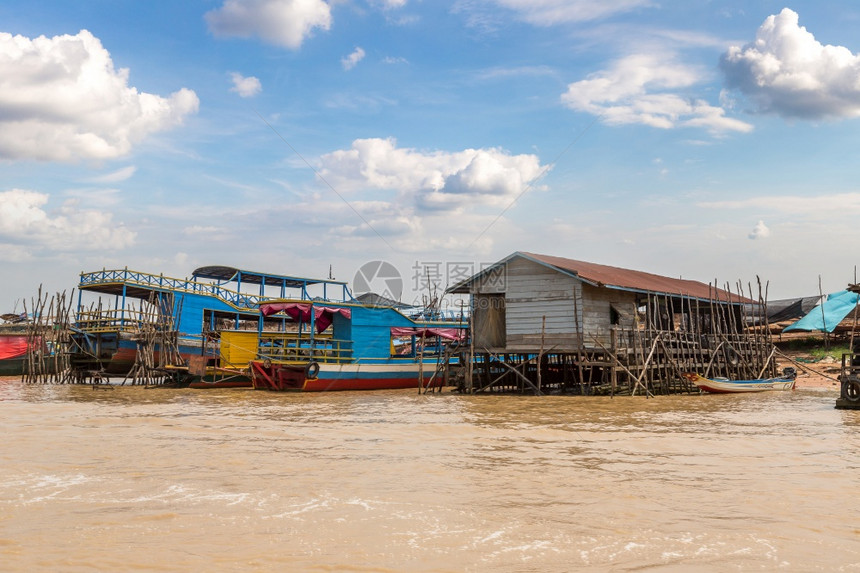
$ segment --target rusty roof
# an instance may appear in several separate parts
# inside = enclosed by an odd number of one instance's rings
[[[706,300],[730,301],[734,303],[753,303],[757,302],[698,281],[667,277],[646,272],[627,269],[553,256],[524,252],[516,252],[482,272],[452,287],[449,292],[468,293],[468,286],[478,277],[516,257],[522,257],[555,269],[578,278],[595,286],[646,293],[663,294],[673,296],[680,296]]]

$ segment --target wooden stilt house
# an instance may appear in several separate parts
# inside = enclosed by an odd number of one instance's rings
[[[636,386],[683,384],[680,370],[684,369],[716,375],[734,374],[729,368],[747,360],[746,370],[759,372],[766,349],[756,346],[744,331],[744,305],[756,304],[752,299],[701,282],[534,253],[516,252],[448,290],[449,294],[470,294],[472,310],[472,352],[483,370],[495,360],[522,365],[520,383],[528,388],[525,378],[545,381],[554,377],[557,385],[583,387],[608,384],[615,391],[624,386],[633,391]],[[486,378],[493,375],[488,371],[482,383],[503,384]]]

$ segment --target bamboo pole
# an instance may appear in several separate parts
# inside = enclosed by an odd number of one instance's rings
[[[825,314],[823,301],[824,295],[823,296],[821,276],[820,274],[818,278],[819,286],[819,292],[822,302],[820,305],[822,317],[822,327],[824,335],[825,343],[825,349],[829,349],[829,338],[828,334]]]
[[[617,357],[607,351],[606,347],[598,340],[596,336],[592,336],[593,341],[603,349],[614,360],[616,364],[630,376],[636,380],[636,385],[631,395],[635,395],[636,390],[640,384],[641,374],[638,378],[617,359]],[[659,336],[654,342],[651,353],[649,355],[649,361],[659,340]],[[648,388],[643,386],[647,398],[648,397],[653,397],[653,394],[646,389]]]
[[[576,290],[576,286],[574,286],[574,317],[575,329],[577,340],[577,347],[576,351],[577,355],[577,366],[579,378],[580,394],[585,394],[585,378],[583,366],[584,344],[584,332],[580,325],[578,303],[578,297]]]
[[[504,360],[500,360],[499,363],[510,371],[514,373],[522,381],[529,385],[536,393],[536,395],[542,395],[540,389],[526,376],[518,370],[510,365]],[[523,367],[531,361],[531,359],[522,361],[519,367]],[[489,356],[490,352],[484,347],[484,350]]]
[[[543,315],[542,320],[541,340],[539,354],[538,353],[537,370],[536,378],[537,382],[537,391],[539,395],[541,393],[542,385],[542,365],[544,353],[546,319],[546,315]]]
[[[858,304],[859,303],[855,302],[853,313],[852,327],[850,336],[849,349],[852,355],[852,367],[853,365],[853,354],[855,354],[854,343],[855,333],[857,321],[858,313]],[[857,268],[855,265],[854,272],[854,283],[853,285],[856,289],[857,283]],[[854,294],[860,294],[859,292]]]
[[[469,339],[470,347],[468,359],[468,367],[466,371],[466,385],[468,393],[471,394],[474,392],[473,376],[473,364],[475,359],[474,350],[475,319],[476,311],[473,304],[470,312],[469,323],[469,331],[470,329]],[[471,298],[473,302],[476,299],[473,292]]]

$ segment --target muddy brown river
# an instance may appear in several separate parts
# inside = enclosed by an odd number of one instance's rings
[[[0,570],[7,572],[56,571],[517,571],[857,571],[860,567],[860,412],[834,410],[835,390],[822,389],[742,395],[691,395],[650,398],[419,395],[414,391],[277,394],[246,389],[176,390],[123,387],[96,391],[87,386],[25,386],[17,379],[0,379]]]

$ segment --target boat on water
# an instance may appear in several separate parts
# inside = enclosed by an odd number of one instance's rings
[[[796,371],[792,368],[786,368],[782,377],[763,379],[741,380],[733,380],[721,377],[709,378],[703,377],[695,373],[684,373],[685,377],[702,391],[709,393],[740,393],[793,390],[796,382]]]
[[[353,390],[369,390],[440,387],[444,382],[443,375],[437,373],[448,346],[459,343],[465,335],[465,324],[459,321],[410,317],[400,309],[350,302],[280,300],[266,302],[260,306],[261,316],[281,319],[281,328],[277,331],[259,330],[257,357],[249,363],[254,388],[263,390],[315,392]]]
[[[27,354],[29,346],[28,337],[25,325],[17,323],[8,323],[0,325],[0,376],[18,376],[24,374],[27,361]]]
[[[200,387],[250,387],[252,383],[248,366],[255,354],[258,328],[260,321],[259,305],[265,301],[290,295],[302,301],[319,296],[351,301],[351,296],[344,282],[324,279],[312,279],[251,271],[227,266],[207,266],[195,269],[191,279],[181,279],[124,269],[99,271],[80,274],[76,320],[72,330],[70,348],[70,367],[79,372],[113,377],[128,376],[140,357],[141,349],[151,346],[151,363],[159,365],[159,371],[173,380],[176,385],[194,384]]]
[[[4,322],[0,324],[0,376],[22,376],[28,372],[33,360],[38,361],[38,370],[42,372],[51,372],[56,371],[56,363],[55,358],[44,337],[30,331],[31,327],[25,314],[20,315],[11,313],[0,316]]]

